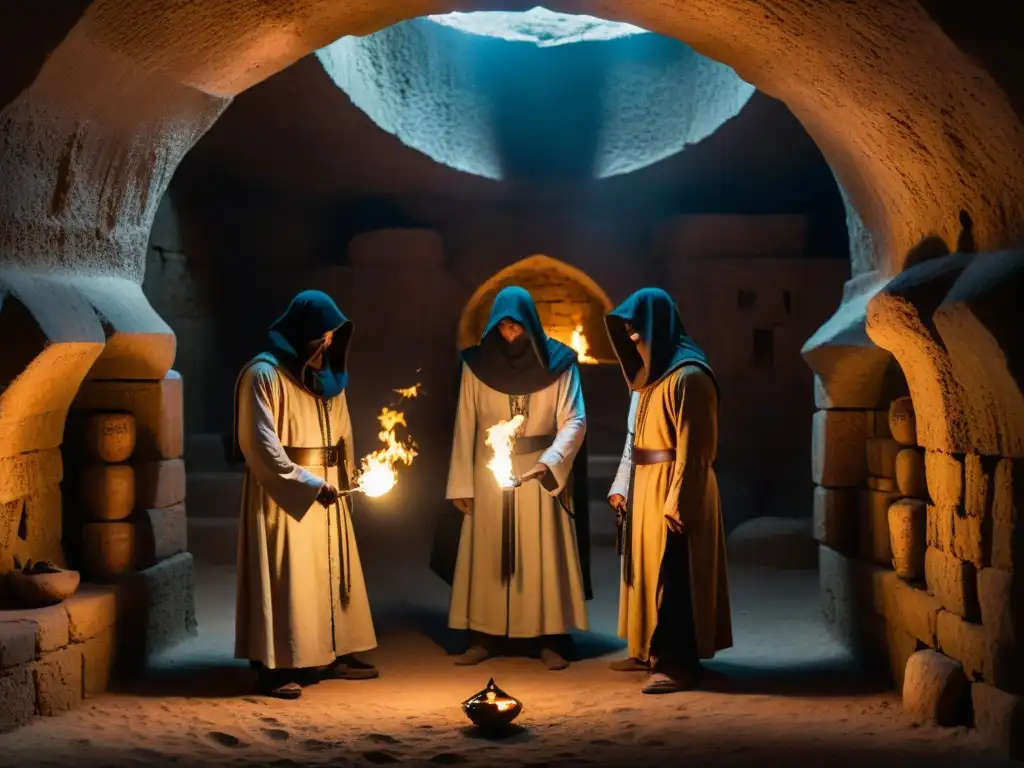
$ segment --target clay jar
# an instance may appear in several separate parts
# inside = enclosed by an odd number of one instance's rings
[[[85,572],[90,579],[102,581],[112,579],[135,570],[135,536],[134,527],[131,523],[117,522],[86,523],[82,532],[82,558]]]
[[[89,417],[85,424],[85,453],[89,460],[115,464],[126,461],[133,455],[136,443],[136,421],[131,413],[99,413]]]
[[[130,516],[135,506],[136,496],[135,468],[126,464],[108,465],[98,464],[83,468],[80,477],[80,498],[86,519],[92,521],[112,522],[124,520]]]

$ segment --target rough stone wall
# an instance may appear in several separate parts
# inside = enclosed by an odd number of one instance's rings
[[[478,342],[485,327],[494,298],[501,289],[510,285],[517,285],[528,290],[534,299],[542,323],[550,337],[569,344],[574,330],[578,325],[583,327],[583,334],[590,346],[589,354],[602,362],[614,362],[615,358],[604,328],[604,314],[612,308],[611,301],[597,285],[584,274],[551,257],[537,255],[523,259],[497,273],[476,290],[464,310],[459,330],[458,346],[463,349]]]
[[[1019,296],[1024,259],[1019,251],[999,254],[956,254],[911,268],[878,290],[866,307],[866,329],[872,340],[893,355],[905,374],[910,396],[892,402],[887,422],[880,410],[826,409],[815,416],[815,529],[821,546],[821,579],[827,614],[838,634],[867,656],[889,656],[896,681],[904,684],[905,707],[912,716],[946,724],[972,722],[1010,755],[1024,755],[1018,734],[1024,717],[1021,633],[1021,532],[1017,516],[1022,503],[1022,450],[1017,439],[1024,425],[1019,368]]]
[[[816,402],[828,411],[877,408],[892,351],[906,373],[918,414],[922,447],[949,457],[1020,458],[1022,434],[1012,330],[1018,328],[1019,255],[996,252],[1016,244],[1024,232],[1024,126],[995,78],[945,34],[956,22],[936,23],[916,0],[797,4],[786,0],[563,1],[551,10],[583,12],[629,22],[682,39],[701,53],[733,67],[743,79],[786,102],[824,152],[863,227],[844,304],[804,348],[816,375]],[[406,17],[452,10],[455,3],[416,1],[344,3],[321,0],[277,6],[219,0],[197,6],[170,0],[97,0],[47,61],[33,83],[0,113],[0,339],[18,341],[0,373],[0,447],[14,477],[30,477],[38,453],[58,446],[65,414],[83,378],[162,380],[174,359],[173,336],[139,289],[152,214],[178,161],[234,94],[344,34],[367,34]],[[895,574],[870,572],[867,582],[849,579],[834,593],[836,610],[846,616],[870,596],[890,614],[920,619],[928,636],[932,615]],[[985,683],[973,684],[976,723],[1008,740],[1020,711],[1019,700]],[[935,638],[953,657],[978,647],[979,630],[947,610]],[[933,262],[927,272],[879,292],[882,283],[923,254],[938,256],[944,249],[993,253]],[[996,528],[993,514],[991,545],[1015,554],[1015,519]],[[864,569],[823,549],[823,567],[861,575]],[[991,28],[994,39],[1016,34],[1016,28]],[[50,457],[47,478],[58,477]]]

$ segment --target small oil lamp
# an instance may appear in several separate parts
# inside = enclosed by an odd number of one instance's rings
[[[484,689],[462,703],[463,710],[472,723],[483,730],[493,731],[509,726],[521,712],[523,708],[522,703],[499,688],[498,689],[492,677]]]

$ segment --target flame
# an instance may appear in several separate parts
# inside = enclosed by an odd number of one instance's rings
[[[411,439],[399,440],[395,433],[396,427],[408,428],[404,413],[389,407],[384,407],[378,417],[381,428],[378,437],[385,446],[361,459],[360,468],[354,482],[353,490],[375,498],[386,494],[395,487],[397,480],[395,465],[402,461],[407,467],[418,454],[415,445]],[[416,384],[411,387],[394,390],[403,399],[417,397],[421,392],[422,384]]]
[[[423,385],[421,383],[417,383],[409,387],[392,390],[399,395],[401,399],[409,399],[418,397],[422,392]]]
[[[512,472],[512,446],[515,435],[524,420],[524,415],[518,414],[508,421],[502,421],[487,430],[485,443],[493,449],[493,455],[488,465],[500,486],[504,489],[512,488],[516,484]]]
[[[577,324],[572,333],[569,345],[577,354],[579,362],[585,364],[593,364],[599,362],[588,354],[589,344],[584,334],[584,330],[582,324]]]

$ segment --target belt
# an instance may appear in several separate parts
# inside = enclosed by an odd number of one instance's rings
[[[305,467],[333,467],[338,466],[346,460],[346,449],[343,439],[337,446],[308,448],[302,447],[284,447],[285,455],[295,464]]]
[[[523,455],[542,452],[548,448],[553,442],[556,436],[552,435],[532,435],[517,437],[514,442],[513,451],[513,455]]]
[[[632,463],[637,466],[658,464],[672,462],[676,460],[676,453],[675,449],[645,449],[632,446]]]

